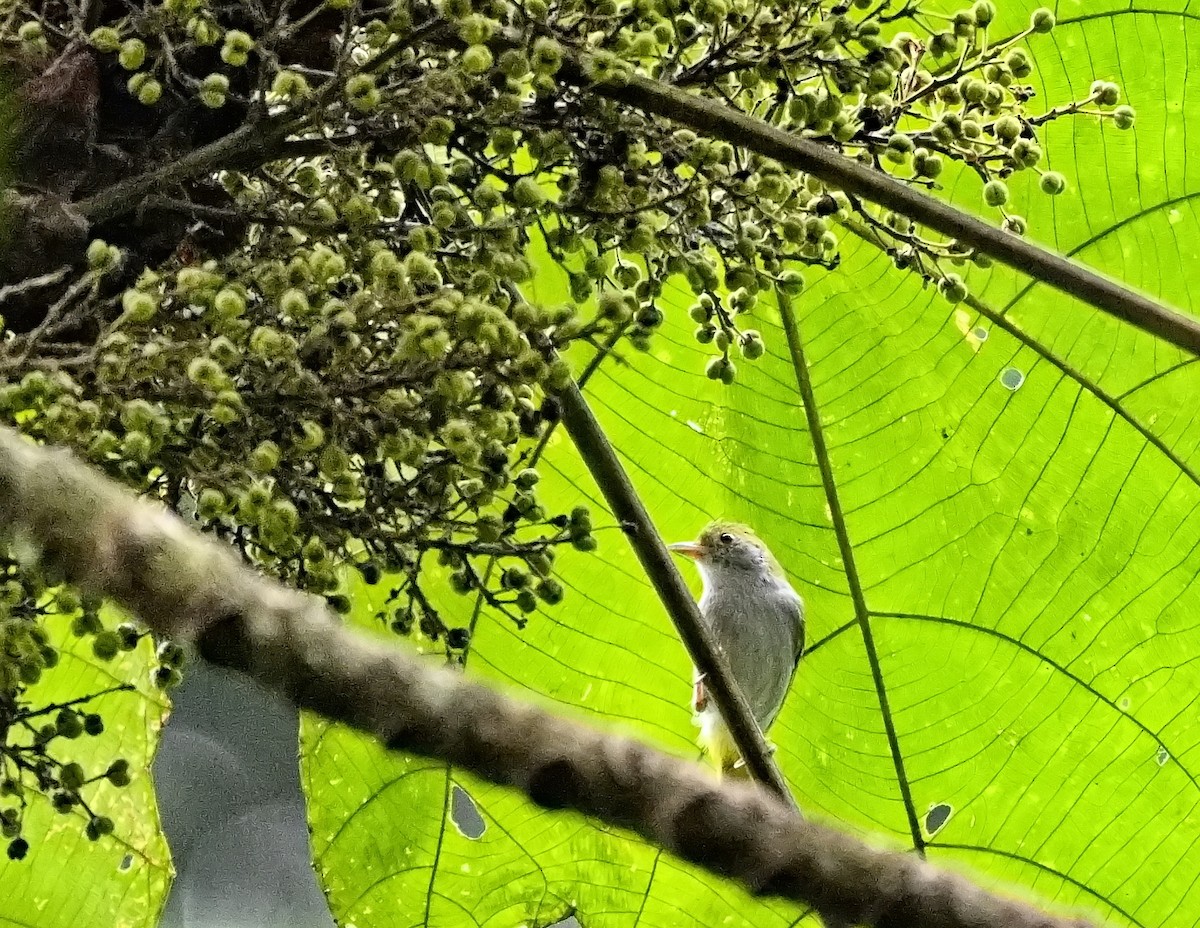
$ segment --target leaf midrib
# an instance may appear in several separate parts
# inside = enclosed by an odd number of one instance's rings
[[[860,630],[873,682],[914,849],[921,855],[925,856],[925,844],[913,799],[870,622],[870,617],[843,511],[799,331],[789,298],[777,291],[777,302],[786,336],[803,408],[814,450],[855,613],[855,620]]]

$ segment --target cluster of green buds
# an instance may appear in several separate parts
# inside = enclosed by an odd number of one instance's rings
[[[222,175],[238,208],[291,232],[266,238],[286,251],[311,248],[310,231],[348,233],[359,242],[352,254],[332,248],[348,274],[409,277],[417,294],[442,286],[467,298],[495,304],[532,279],[533,254],[544,249],[566,274],[571,301],[594,315],[573,334],[609,328],[644,349],[664,317],[658,301],[667,278],[680,276],[701,300],[693,309],[697,339],[718,351],[708,375],[727,383],[736,377],[735,357],[752,361],[766,349],[747,320],[763,294],[802,289],[802,265],[834,266],[843,230],[865,231],[903,267],[938,282],[947,297],[962,297],[966,285],[942,266],[963,256],[954,244],[923,235],[908,222],[724,141],[672,126],[592,92],[590,84],[623,84],[635,71],[733,104],[781,128],[828,144],[911,183],[935,188],[952,163],[978,173],[984,202],[1000,210],[1005,229],[1021,235],[1026,220],[1009,210],[1008,175],[1034,170],[1048,196],[1067,190],[1066,178],[1043,165],[1038,130],[1054,118],[1090,114],[1128,129],[1136,118],[1111,82],[1098,80],[1088,97],[1032,114],[1028,40],[1055,28],[1050,10],[1035,10],[1025,30],[995,36],[996,7],[980,0],[950,15],[862,0],[762,6],[749,0],[649,0],[637,3],[525,0],[443,0],[435,6],[397,4],[369,14],[335,1],[325,13],[347,18],[332,29],[321,67],[314,67],[312,45],[294,41],[303,24],[250,9],[237,15],[194,0],[162,0],[80,36],[130,74],[128,92],[149,106],[174,106],[191,96],[216,109],[232,99],[251,108],[260,94],[312,149],[334,112],[344,125],[327,158],[271,160],[259,169]],[[36,20],[17,29],[28,43],[79,27]],[[286,286],[289,307],[311,294]],[[362,241],[381,241],[378,260]],[[258,346],[270,352],[273,339],[264,333]]]
[[[129,762],[116,759],[100,770],[89,772],[77,761],[61,759],[60,747],[82,738],[96,738],[106,731],[102,713],[89,710],[89,704],[99,696],[134,688],[129,683],[75,698],[67,702],[37,702],[33,696],[44,675],[59,665],[61,651],[45,628],[45,617],[77,613],[77,625],[94,604],[84,604],[77,595],[38,569],[9,559],[0,562],[0,836],[5,840],[8,859],[19,860],[26,856],[30,844],[23,834],[23,822],[31,790],[47,795],[54,809],[62,814],[81,813],[86,817],[85,836],[94,841],[113,831],[113,820],[95,810],[87,799],[88,787],[102,781],[121,787],[130,783]]]
[[[1067,190],[1066,178],[1045,165],[1038,134],[1047,122],[1069,116],[1091,116],[1128,130],[1136,118],[1115,84],[1098,79],[1085,98],[1033,111],[1032,65],[1026,42],[1055,28],[1052,11],[1037,9],[1025,29],[1004,37],[995,35],[996,6],[981,0],[942,18],[913,4],[898,13],[875,2],[806,4],[800,12],[785,4],[767,9],[740,0],[710,0],[690,4],[659,0],[627,9],[617,4],[559,6],[559,47],[578,49],[701,93],[712,92],[790,132],[823,142],[905,181],[936,190],[949,167],[977,172],[984,203],[999,210],[1005,230],[1023,235],[1027,222],[1009,208],[1008,176],[1019,171],[1036,172],[1041,192],[1054,197]],[[953,301],[966,297],[966,282],[947,267],[970,259],[986,265],[986,257],[916,230],[911,222],[759,156],[684,129],[669,131],[588,97],[549,87],[544,93],[567,115],[597,124],[597,168],[560,181],[567,194],[597,191],[628,222],[624,237],[597,218],[583,226],[577,203],[563,227],[612,242],[634,262],[648,257],[669,274],[681,274],[700,299],[691,308],[697,340],[720,351],[707,367],[708,376],[729,383],[736,377],[735,356],[751,360],[763,352],[756,332],[734,320],[751,312],[763,294],[801,292],[801,265],[835,266],[846,228],[888,252],[900,268],[921,274]],[[593,80],[621,83],[621,69]]]
[[[593,322],[582,321],[572,307],[540,308],[511,289],[479,284],[480,269],[421,246],[438,232],[424,225],[408,229],[399,249],[382,237],[328,235],[299,248],[285,236],[264,243],[264,254],[291,253],[289,261],[257,256],[148,273],[115,300],[113,318],[79,376],[36,370],[0,390],[0,415],[39,439],[75,445],[91,462],[190,515],[266,569],[347,609],[342,567],[368,563],[367,574],[405,576],[414,595],[426,551],[465,561],[494,556],[521,560],[543,579],[541,602],[558,601],[548,565],[555,545],[579,540],[536,500],[537,469],[519,464],[559,417],[554,393],[570,382],[571,370],[553,351],[582,335],[602,335],[616,322],[600,312]],[[98,657],[136,646],[136,637],[100,627],[95,613],[84,610],[75,624],[80,634],[92,634]],[[178,671],[167,662],[161,676],[170,685]],[[493,253],[493,263],[515,259]]]

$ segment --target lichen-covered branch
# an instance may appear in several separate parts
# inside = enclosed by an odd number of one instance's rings
[[[627,739],[603,734],[499,694],[452,671],[434,669],[392,647],[368,640],[341,625],[321,599],[291,590],[253,573],[221,542],[201,536],[158,505],[137,499],[62,451],[38,447],[8,428],[0,429],[0,526],[40,552],[42,562],[70,582],[119,602],[165,636],[192,638],[209,661],[244,672],[303,707],[371,734],[390,747],[442,759],[498,784],[516,787],[545,808],[572,808],[632,831],[715,873],[735,879],[755,893],[784,897],[810,904],[830,922],[899,928],[1059,928],[1083,924],[1049,916],[1023,903],[998,897],[914,857],[873,849],[853,838],[801,819],[776,796],[749,784],[718,784],[695,766]]]

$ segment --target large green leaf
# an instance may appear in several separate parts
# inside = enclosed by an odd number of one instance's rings
[[[135,682],[134,690],[107,693],[87,703],[87,710],[101,713],[106,725],[101,736],[54,743],[54,756],[63,762],[79,762],[91,777],[102,773],[116,756],[129,760],[132,782],[120,789],[103,780],[83,788],[83,796],[97,813],[113,819],[114,833],[94,843],[83,837],[87,818],[80,813],[58,814],[46,796],[29,789],[24,829],[31,848],[22,862],[0,857],[0,925],[16,928],[76,928],[86,925],[152,928],[158,921],[173,874],[168,848],[161,827],[149,768],[168,710],[168,700],[150,681],[150,670],[156,663],[153,644],[147,637],[135,650],[104,663],[93,657],[90,639],[78,639],[69,632],[70,619],[51,616],[45,625],[61,654],[60,663],[30,690],[30,701],[37,706],[60,703]]]
[[[781,765],[805,811],[1068,909],[1086,908],[1114,925],[1192,925],[1198,908],[1197,727],[1192,706],[1200,684],[1196,581],[1200,535],[1196,366],[1154,340],[1002,267],[969,278],[983,306],[950,308],[866,244],[847,242],[842,267],[817,279],[793,307],[802,349],[793,358],[773,307],[759,310],[771,353],[727,389],[709,382],[684,314],[688,296],[675,288],[669,321],[651,353],[604,365],[585,391],[663,532],[681,539],[718,514],[750,521],[766,538],[808,601],[812,647],[773,734]],[[567,815],[552,815],[440,765],[397,759],[339,729],[306,724],[304,750],[316,863],[339,921],[357,925],[543,925],[574,911],[582,925],[788,925],[797,909],[758,902],[630,838]],[[1093,77],[1118,80],[1140,113],[1135,131],[1121,134],[1081,119],[1052,126],[1045,144],[1050,165],[1072,178],[1070,191],[1053,201],[1038,195],[1035,181],[1014,180],[1014,200],[1040,241],[1184,307],[1200,277],[1194,261],[1196,168],[1188,163],[1185,126],[1197,103],[1183,80],[1190,54],[1200,53],[1200,23],[1184,9],[1111,10],[1064,4],[1055,34],[1034,39],[1038,83],[1049,102],[1084,94]],[[690,756],[689,662],[618,529],[601,530],[601,552],[562,559],[569,599],[518,632],[502,618],[482,613],[468,670],[527,696]],[[601,497],[565,437],[556,436],[546,456],[545,496],[557,505]],[[962,208],[981,212],[978,181],[961,175],[945,191]],[[1018,32],[1034,4],[1004,4],[996,34]],[[482,836],[453,811],[469,795],[483,822]],[[818,455],[808,419],[817,422],[824,453]],[[814,408],[801,404],[802,384],[811,384]]]

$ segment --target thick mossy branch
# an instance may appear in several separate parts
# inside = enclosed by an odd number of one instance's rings
[[[207,660],[248,674],[303,707],[372,734],[388,746],[453,763],[495,783],[518,788],[545,808],[572,808],[632,831],[713,872],[737,880],[753,892],[811,904],[829,922],[898,928],[1060,928],[1083,924],[1052,917],[1022,903],[991,895],[959,876],[940,871],[913,856],[875,850],[848,836],[805,821],[770,792],[742,784],[719,785],[693,765],[629,740],[603,734],[498,694],[451,671],[431,667],[391,647],[367,639],[342,626],[321,601],[262,578],[239,562],[232,550],[193,531],[157,505],[135,498],[62,451],[38,447],[8,428],[0,429],[0,526],[40,550],[43,561],[90,592],[112,598],[141,617],[161,634],[194,638]]]
[[[748,703],[702,619],[697,606],[615,452],[578,388],[572,382],[559,396],[563,409],[563,423],[618,520],[625,526],[630,542],[676,627],[696,667],[705,675],[706,688],[710,690],[750,773],[794,806],[794,800]]]
[[[709,138],[722,139],[738,147],[764,155],[794,169],[801,170],[834,187],[887,208],[980,251],[1033,278],[1195,354],[1200,354],[1200,322],[1046,249],[993,226],[883,172],[846,157],[834,149],[780,129],[729,106],[640,75],[631,75],[627,81],[591,85],[579,59],[566,59],[562,76],[600,95],[675,122]]]

